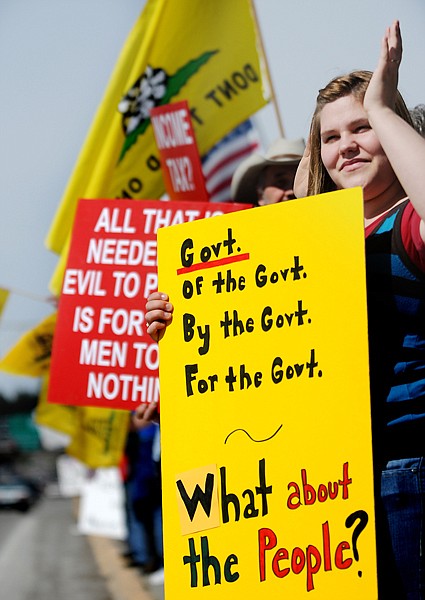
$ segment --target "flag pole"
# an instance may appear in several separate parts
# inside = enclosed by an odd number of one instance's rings
[[[267,76],[271,92],[272,98],[272,102],[274,109],[277,121],[279,132],[281,137],[285,137],[282,119],[280,113],[279,108],[277,104],[276,97],[270,71],[266,53],[262,37],[256,10],[254,0],[250,0],[252,10],[257,31],[260,49],[264,60],[265,69]]]

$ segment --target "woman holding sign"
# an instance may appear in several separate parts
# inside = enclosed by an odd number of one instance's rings
[[[396,21],[387,31],[382,41],[380,57],[375,72],[358,71],[334,79],[319,92],[311,126],[308,148],[300,166],[296,182],[296,195],[314,195],[361,185],[364,196],[368,300],[370,372],[374,453],[376,478],[376,507],[380,598],[414,599],[425,598],[425,559],[421,552],[425,543],[425,372],[425,140],[414,130],[408,110],[397,89],[398,73],[402,55],[402,45],[399,25]],[[148,332],[156,342],[160,340],[172,319],[173,307],[167,295],[157,292],[150,296],[146,305]],[[140,408],[140,417],[151,418],[155,407]]]
[[[363,189],[365,222],[371,393],[374,455],[377,493],[376,510],[380,598],[425,598],[425,561],[422,550],[425,539],[425,465],[425,270],[425,140],[413,129],[410,115],[397,89],[398,73],[402,55],[402,45],[399,25],[396,21],[387,31],[382,41],[380,58],[374,74],[362,71],[335,78],[319,92],[310,130],[309,147],[297,176],[296,187],[297,196],[303,195],[303,182],[307,182],[307,194],[312,195],[357,186]]]

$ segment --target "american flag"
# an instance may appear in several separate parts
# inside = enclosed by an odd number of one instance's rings
[[[230,190],[232,177],[235,170],[240,163],[242,161],[254,152],[261,151],[261,144],[259,135],[251,121],[247,120],[233,130],[209,151],[202,159],[202,167],[205,177],[206,187],[210,197],[210,202],[232,202]]]

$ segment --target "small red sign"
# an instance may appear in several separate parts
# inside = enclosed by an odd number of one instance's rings
[[[171,200],[208,201],[209,197],[205,186],[205,182],[187,101],[178,102],[153,108],[150,113],[154,133],[161,160],[162,169],[166,190]]]

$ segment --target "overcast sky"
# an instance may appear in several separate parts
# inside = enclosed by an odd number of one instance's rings
[[[4,354],[22,334],[52,312],[51,306],[42,300],[48,296],[48,284],[56,264],[56,257],[44,248],[44,239],[118,55],[127,35],[144,5],[143,0],[0,0],[0,125],[1,197],[0,240],[0,286],[14,290],[0,321],[0,354]],[[380,40],[386,27],[396,18],[400,19],[404,44],[404,53],[399,86],[409,107],[425,101],[425,0],[358,0],[352,3],[343,3],[339,0],[256,0],[256,9],[286,137],[306,137],[317,91],[332,77],[343,72],[360,68],[373,69],[378,58]],[[10,376],[0,372],[0,393],[13,394],[20,390],[36,391],[39,383],[37,379]],[[266,146],[279,135],[273,107],[266,107],[256,117]],[[223,7],[231,0],[221,0]]]

